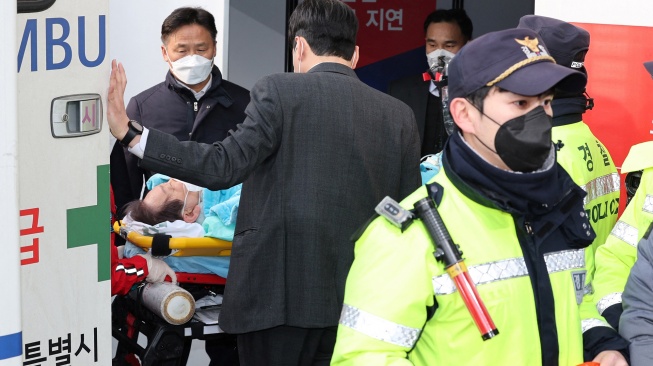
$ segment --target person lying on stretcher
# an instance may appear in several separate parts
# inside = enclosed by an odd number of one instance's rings
[[[236,218],[240,196],[241,184],[225,190],[213,191],[159,174],[155,174],[146,183],[150,192],[141,200],[134,201],[128,204],[123,212],[128,212],[121,224],[128,230],[137,232],[142,235],[166,234],[175,237],[200,237],[207,236],[229,241],[233,240]],[[215,257],[195,256],[181,257],[169,256],[161,258],[174,272],[211,273],[227,278],[230,257]],[[137,255],[148,256],[144,250],[127,241],[124,251],[124,257],[129,258]]]

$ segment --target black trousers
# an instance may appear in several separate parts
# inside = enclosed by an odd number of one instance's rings
[[[210,362],[209,366],[239,366],[238,357],[237,344],[235,335],[228,334],[224,334],[224,336],[219,339],[210,339],[205,341],[205,349],[208,356],[209,356]]]
[[[337,327],[319,328],[303,328],[288,326],[279,326],[273,328],[237,335],[238,351],[241,366],[259,366],[263,365],[278,366],[329,366],[336,340]]]

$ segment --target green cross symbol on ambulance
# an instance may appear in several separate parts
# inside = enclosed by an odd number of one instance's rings
[[[90,245],[97,244],[98,262],[98,282],[110,280],[111,271],[110,270],[110,209],[109,165],[102,165],[97,167],[97,205],[76,208],[67,210],[67,248],[75,248]]]

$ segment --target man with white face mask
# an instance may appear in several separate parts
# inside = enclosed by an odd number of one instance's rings
[[[138,121],[139,125],[172,134],[177,140],[210,143],[222,140],[245,119],[244,111],[250,99],[248,90],[223,79],[220,71],[214,64],[213,60],[216,55],[216,41],[217,31],[213,15],[202,8],[181,7],[175,10],[164,20],[161,29],[161,47],[162,61],[167,63],[169,70],[163,82],[144,91],[132,98],[127,107],[127,114],[130,119]],[[155,172],[139,167],[137,158],[132,155],[120,144],[116,143],[111,154],[111,183],[114,191],[117,209],[122,210],[127,203],[140,198],[143,185]],[[213,363],[222,364],[235,364],[234,345],[226,345],[228,350],[222,351],[219,346],[211,346],[211,342],[207,342],[207,351],[211,357]],[[126,212],[119,211],[118,216],[123,217]],[[232,360],[225,360],[230,355]]]
[[[182,7],[175,10],[164,20],[161,30],[161,48],[162,60],[168,65],[169,69],[164,82],[142,92],[131,99],[127,107],[128,116],[143,126],[160,130],[172,134],[180,141],[196,141],[210,143],[223,140],[245,117],[244,110],[249,101],[249,94],[247,90],[222,78],[221,72],[214,64],[217,31],[213,15],[201,8]],[[143,184],[154,172],[140,168],[137,163],[137,159],[127,152],[120,144],[116,143],[111,155],[111,180],[118,210],[122,210],[123,206],[127,203],[140,198]],[[118,212],[120,217],[124,216],[124,212]]]
[[[411,107],[418,125],[421,142],[421,155],[434,154],[442,150],[445,141],[447,137],[442,120],[442,104],[440,91],[431,74],[425,73],[411,76],[397,80],[391,83],[388,90],[388,94],[402,101]],[[442,56],[448,62],[472,37],[473,26],[471,20],[463,9],[439,9],[428,15],[424,23],[426,57],[430,69]]]

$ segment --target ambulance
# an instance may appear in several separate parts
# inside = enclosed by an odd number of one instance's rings
[[[0,124],[0,218],[3,235],[0,270],[0,365],[110,365],[112,356],[110,276],[110,246],[109,157],[111,139],[106,119],[106,98],[110,68],[110,7],[120,16],[112,41],[123,42],[134,35],[130,23],[154,33],[151,50],[117,53],[125,64],[143,70],[147,67],[139,63],[139,53],[150,53],[159,59],[159,33],[162,20],[175,8],[181,5],[176,1],[140,1],[135,4],[122,0],[10,0],[0,2],[1,37],[3,51],[0,59],[1,105],[4,122]],[[163,80],[166,68],[164,62],[144,78],[134,72],[130,77],[130,87],[142,90]],[[224,6],[229,2],[200,0],[190,5],[203,7],[219,15],[219,31],[224,38]],[[142,15],[157,14],[151,19]],[[134,45],[124,50],[139,49]],[[137,15],[129,12],[138,9]]]
[[[107,30],[109,1],[19,0],[2,2],[0,14],[3,23],[2,92],[4,122],[2,126],[0,189],[4,192],[1,213],[3,236],[2,274],[0,309],[0,365],[110,365],[110,310],[109,231],[106,223],[109,211],[108,131],[104,112],[109,69]]]

